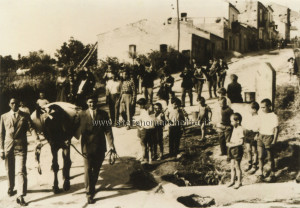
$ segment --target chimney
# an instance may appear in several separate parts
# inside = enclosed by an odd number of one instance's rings
[[[187,13],[183,12],[185,13],[181,13],[181,21],[187,21]]]

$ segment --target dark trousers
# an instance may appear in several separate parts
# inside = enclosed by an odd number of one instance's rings
[[[153,143],[155,135],[155,129],[139,129],[138,132],[138,137],[140,138],[141,142],[141,144],[143,156],[144,159],[152,159],[153,153]]]
[[[153,87],[145,87],[141,88],[143,89],[144,96],[147,102],[150,102],[152,105],[153,99]]]
[[[193,99],[192,88],[188,89],[189,88],[182,88],[182,105],[185,106],[185,100],[186,94],[187,92],[190,100],[190,104],[192,107],[193,103]]]
[[[123,107],[122,110],[121,111],[123,115],[124,113],[125,112],[126,112],[124,116],[123,117],[123,119],[127,121],[127,125],[131,125],[132,117],[131,118],[132,112],[131,114],[132,108],[131,104],[132,96],[131,94],[123,94],[121,98],[120,105],[124,106]],[[125,109],[123,109],[124,108],[125,106]]]
[[[222,155],[226,155],[227,153],[226,141],[227,142],[231,141],[230,140],[232,129],[232,127],[230,126],[223,126],[223,127],[219,129],[219,141],[221,152]]]
[[[195,86],[197,95],[197,99],[199,99],[201,97],[203,86],[203,81],[197,80],[196,81],[196,85]]]
[[[162,157],[163,153],[163,127],[156,127],[155,130],[155,136],[154,145],[153,152],[154,150],[154,155],[157,156],[157,146],[159,146],[160,150],[160,154]]]
[[[226,73],[218,76],[218,81],[217,82],[218,88],[224,87],[225,80],[226,76]]]
[[[120,104],[120,94],[109,94],[108,101],[110,113],[110,116],[113,124],[119,121],[119,112],[120,106],[119,108]]]
[[[105,153],[103,152],[101,153],[88,154],[87,158],[84,159],[85,183],[86,193],[87,197],[94,197],[95,193],[95,188],[98,178],[100,170],[101,167],[105,157]]]
[[[209,93],[210,98],[212,98],[212,87],[213,89],[215,97],[217,97],[216,91],[217,87],[217,80],[207,80],[208,87]]]
[[[182,135],[182,131],[180,126],[170,126],[169,129],[169,152],[170,156],[173,156],[178,154],[179,152],[180,140]]]
[[[5,165],[7,173],[8,179],[8,186],[10,191],[13,191],[15,184],[15,173],[16,171],[17,179],[17,194],[20,196],[26,196],[27,192],[27,173],[26,166],[27,154],[27,150],[22,150],[24,151],[18,150],[14,150],[16,151],[10,151],[5,157]]]

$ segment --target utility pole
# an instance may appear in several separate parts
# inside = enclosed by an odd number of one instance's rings
[[[178,21],[177,22],[178,36],[178,53],[180,50],[180,24],[179,9],[179,0],[175,0],[177,1],[177,15]]]

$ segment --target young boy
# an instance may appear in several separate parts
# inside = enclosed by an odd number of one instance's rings
[[[154,149],[154,156],[157,157],[157,145],[159,145],[160,151],[160,155],[158,158],[158,160],[161,160],[163,156],[163,129],[165,121],[165,117],[164,113],[162,109],[162,105],[160,103],[156,103],[154,104],[155,122],[155,132]]]
[[[258,154],[259,162],[259,171],[258,182],[261,182],[263,179],[263,173],[264,159],[263,157],[264,149],[267,153],[268,159],[271,164],[271,173],[269,177],[264,180],[267,182],[274,182],[275,180],[275,168],[274,157],[272,149],[272,145],[276,143],[277,141],[279,131],[278,126],[278,118],[276,114],[271,110],[272,106],[272,102],[268,99],[265,99],[261,101],[261,107],[260,107],[262,111],[260,115],[259,116],[259,135],[257,139]]]
[[[211,109],[206,103],[205,98],[200,96],[200,98],[198,98],[200,105],[199,104],[199,109],[198,120],[201,126],[201,140],[205,139],[205,125],[209,123],[210,122],[212,117],[212,113]]]
[[[182,129],[183,123],[185,119],[184,113],[182,109],[180,108],[181,104],[181,100],[177,98],[175,98],[171,100],[172,108],[168,109],[167,115],[167,119],[169,122],[169,155],[172,157],[176,157],[179,152],[180,140],[180,139],[182,135]]]
[[[139,105],[140,111],[140,115],[137,120],[138,134],[138,136],[141,140],[141,144],[143,153],[142,162],[147,162],[148,160],[150,164],[152,163],[153,149],[153,143],[155,132],[154,119],[150,116],[149,111],[146,107],[147,103],[146,99],[144,98],[140,98],[137,102],[138,107]]]
[[[246,169],[245,170],[246,172],[249,171],[249,174],[254,174],[258,168],[257,166],[258,164],[257,143],[258,142],[254,139],[257,137],[258,133],[259,115],[258,117],[259,104],[256,102],[252,102],[250,105],[250,111],[249,115],[245,117],[244,121],[244,125],[243,125],[245,129],[244,132],[245,136],[244,139],[246,150],[248,157],[248,165]]]
[[[44,92],[40,92],[39,94],[39,98],[36,103],[38,106],[43,107],[45,105],[49,104],[49,102],[46,98],[45,100],[45,93]]]
[[[231,134],[230,142],[227,143],[228,151],[228,156],[231,162],[231,181],[228,187],[234,186],[235,189],[238,189],[242,184],[241,179],[242,181],[242,173],[240,165],[242,157],[243,157],[243,146],[244,131],[241,125],[242,120],[242,116],[238,113],[235,113],[230,116],[231,123],[233,127],[232,136]],[[237,178],[237,183],[235,184],[235,182],[236,176]]]
[[[224,97],[226,99],[227,103],[228,106],[231,107],[231,102],[229,98],[227,96],[227,92],[225,88],[223,87],[221,88],[219,88],[217,92],[218,94],[218,96],[219,98]]]
[[[227,105],[227,101],[226,98],[222,97],[219,100],[219,104],[221,109],[220,112],[220,121],[217,125],[217,130],[219,134],[219,141],[221,152],[221,154],[219,155],[223,156],[227,155],[226,142],[228,142],[229,141],[232,128],[231,125],[230,118],[233,113],[233,110]]]

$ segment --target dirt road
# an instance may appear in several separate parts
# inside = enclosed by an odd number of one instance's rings
[[[128,131],[124,128],[113,128],[113,132],[115,137],[115,145],[121,159],[115,165],[111,166],[106,161],[101,171],[97,186],[99,192],[95,195],[96,204],[87,206],[85,194],[83,172],[83,158],[72,149],[71,152],[72,165],[71,172],[71,189],[67,192],[63,192],[54,196],[52,192],[53,174],[51,170],[51,161],[52,157],[50,152],[49,145],[45,145],[42,151],[41,159],[43,175],[38,175],[36,167],[36,163],[34,160],[34,142],[30,140],[27,163],[28,179],[28,194],[25,199],[29,203],[29,207],[61,207],[65,208],[70,207],[74,208],[79,207],[105,207],[109,208],[156,207],[186,207],[175,200],[179,196],[194,193],[206,196],[212,196],[215,200],[217,205],[223,205],[227,204],[230,207],[257,207],[256,205],[251,205],[250,202],[260,202],[259,207],[269,207],[274,206],[295,207],[294,202],[289,205],[289,199],[295,199],[300,196],[300,191],[299,186],[293,182],[270,184],[256,184],[244,186],[237,191],[232,189],[226,189],[225,186],[199,187],[183,187],[179,188],[172,184],[163,183],[164,194],[157,194],[152,190],[144,191],[136,189],[129,183],[130,173],[142,167],[137,160],[141,155],[141,148],[136,129],[132,129]],[[291,48],[278,51],[266,52],[265,54],[248,56],[243,58],[237,59],[230,65],[228,74],[233,73],[237,74],[241,83],[245,83],[245,87],[252,84],[247,81],[248,75],[253,63],[262,62],[270,62],[277,72],[277,84],[288,82],[288,76],[285,72],[287,65],[287,59],[293,55]],[[7,179],[4,166],[4,162],[0,160],[0,207],[18,207],[15,202],[16,196],[9,198],[6,193],[7,189]],[[179,74],[174,75],[176,81],[174,87],[177,96],[180,97],[180,82]],[[196,109],[196,106],[189,107],[188,98],[186,100],[186,110],[190,113]],[[213,109],[217,107],[216,99],[206,101]],[[208,97],[207,87],[205,84],[203,97]],[[72,143],[79,147],[79,141],[73,139]],[[60,175],[59,180],[60,187],[62,187],[63,181]],[[196,97],[194,92],[194,104],[196,104]],[[60,157],[60,168],[62,168],[62,162]],[[218,148],[216,148],[216,154],[218,154]]]

